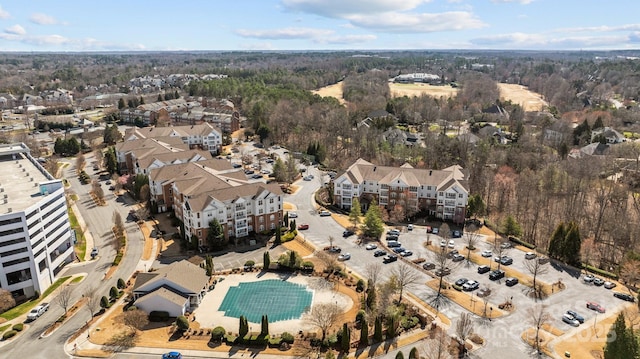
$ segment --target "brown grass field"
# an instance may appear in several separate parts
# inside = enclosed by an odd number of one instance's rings
[[[509,100],[522,106],[525,111],[539,111],[547,105],[540,94],[530,91],[523,85],[498,83],[500,94],[502,100]],[[389,84],[391,95],[395,97],[407,96],[412,97],[424,94],[439,98],[442,97],[448,98],[456,95],[458,90],[447,85],[441,86],[437,86],[426,84],[402,84],[390,82]],[[339,100],[343,105],[345,102],[342,90],[342,82],[321,88],[312,92],[323,97],[333,97]]]

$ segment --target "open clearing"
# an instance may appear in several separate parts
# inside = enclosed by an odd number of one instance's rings
[[[539,111],[547,105],[540,94],[530,91],[523,85],[498,83],[500,94],[502,100],[509,100],[522,106],[525,111]],[[423,94],[438,98],[448,98],[456,95],[459,88],[454,88],[448,85],[438,86],[427,84],[418,83],[410,84],[404,84],[389,82],[390,92],[392,96],[397,97],[406,96],[410,97],[419,96]],[[342,90],[342,81],[335,84],[318,89],[312,92],[323,97],[333,97],[339,100],[343,105],[345,102]]]

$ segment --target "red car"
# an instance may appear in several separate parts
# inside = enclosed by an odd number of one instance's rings
[[[605,313],[605,308],[600,305],[600,304],[593,302],[587,302],[586,305],[587,308],[593,310],[597,311],[599,313]]]
[[[299,225],[298,226],[298,230],[305,230],[309,229],[309,225],[307,224],[301,224]]]

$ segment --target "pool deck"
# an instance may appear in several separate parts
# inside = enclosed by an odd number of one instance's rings
[[[303,284],[313,291],[312,306],[322,303],[336,303],[345,311],[349,310],[354,303],[348,296],[332,290],[332,284],[319,277],[312,277],[303,275],[254,272],[242,274],[233,274],[222,276],[223,280],[217,283],[215,289],[209,292],[202,301],[199,307],[193,313],[202,327],[212,328],[218,326],[222,326],[236,333],[239,326],[239,318],[225,316],[224,312],[218,310],[230,287],[235,286],[242,282],[253,282],[270,279],[285,280],[292,283]],[[303,319],[293,319],[274,322],[270,321],[269,326],[270,334],[278,334],[284,332],[295,334],[300,330],[307,331],[316,329],[306,324]],[[260,332],[260,323],[249,322],[250,332]]]

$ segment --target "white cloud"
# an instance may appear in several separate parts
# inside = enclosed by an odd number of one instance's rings
[[[388,13],[381,16],[371,16],[355,15],[348,18],[355,26],[366,28],[378,31],[401,33],[422,33],[471,29],[479,29],[488,26],[470,12],[454,11],[452,12],[411,14],[405,13]]]
[[[535,0],[490,0],[494,3],[517,3],[525,5],[532,3]]]
[[[41,13],[35,13],[30,16],[29,20],[34,23],[41,25],[53,25],[58,24],[58,22],[54,17]]]
[[[287,10],[309,13],[332,18],[342,18],[349,15],[370,14],[374,14],[390,12],[398,12],[412,10],[424,3],[432,2],[429,0],[404,0],[402,1],[392,0],[301,0],[282,0],[282,3]]]
[[[601,49],[607,49],[624,48],[635,42],[633,35],[616,35],[606,36],[596,35],[574,36],[557,36],[557,34],[540,34],[512,33],[492,36],[488,36],[471,39],[470,43],[479,47],[485,48],[516,49],[556,49],[560,50]]]
[[[11,15],[0,6],[0,19],[5,19],[10,18]]]
[[[247,37],[263,39],[310,39],[332,35],[334,34],[334,30],[328,30],[308,28],[282,28],[280,29],[258,30],[250,30],[242,29],[236,30],[237,34],[243,37]]]
[[[624,24],[626,25],[612,26],[600,26],[586,27],[564,28],[555,29],[552,31],[557,32],[565,33],[570,32],[607,32],[630,31],[640,31],[640,24]]]
[[[342,36],[335,36],[323,37],[314,39],[314,42],[321,44],[354,44],[366,42],[375,40],[378,38],[374,35],[344,35]]]
[[[17,24],[4,29],[5,33],[17,35],[22,35],[26,34],[26,30],[21,26],[18,24]]]

